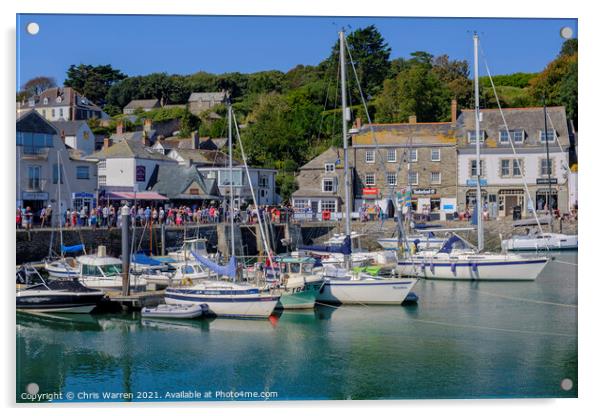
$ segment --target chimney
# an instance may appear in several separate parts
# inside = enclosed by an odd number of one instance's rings
[[[451,123],[455,125],[455,124],[457,120],[457,101],[456,99],[452,99],[451,104]]]
[[[103,142],[103,150],[107,150],[111,145],[111,139],[108,137],[104,137]]]
[[[143,129],[144,131],[149,132],[152,128],[152,124],[153,124],[151,119],[149,118],[148,118],[144,120]]]
[[[122,120],[120,120],[117,122],[116,129],[116,134],[120,135],[124,133],[124,125]]]
[[[191,143],[192,149],[198,149],[199,147],[199,136],[198,131],[193,131],[191,137]]]
[[[417,122],[417,117],[416,115],[412,115],[410,116],[409,117],[409,121],[408,119],[409,124],[416,124]]]

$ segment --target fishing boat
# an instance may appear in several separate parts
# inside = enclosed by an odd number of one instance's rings
[[[80,256],[76,258],[79,265],[78,279],[84,285],[90,288],[106,291],[115,290],[121,290],[123,285],[123,275],[122,262],[120,259],[106,255],[106,246],[99,246],[96,254]],[[130,279],[130,289],[133,291],[142,291],[146,289],[147,282],[144,278],[133,275],[133,279]]]
[[[191,319],[199,317],[206,313],[209,307],[205,304],[175,305],[161,304],[155,307],[146,307],[141,309],[141,316],[144,318],[156,318],[179,319]]]
[[[229,206],[231,252],[228,264],[224,266],[216,263],[194,250],[190,251],[193,259],[200,265],[215,273],[216,280],[205,280],[199,282],[190,286],[178,286],[168,287],[165,292],[165,303],[170,304],[207,304],[209,314],[221,317],[256,318],[267,318],[272,314],[279,300],[280,296],[260,287],[245,283],[237,283],[238,269],[235,253],[234,222],[234,195],[233,184],[231,180],[229,192],[230,197]],[[228,102],[228,135],[229,157],[229,173],[232,174],[232,105]],[[217,280],[225,278],[230,280]]]
[[[276,307],[278,309],[310,309],[314,307],[317,296],[324,283],[324,279],[320,273],[316,273],[314,269],[316,262],[315,258],[308,257],[300,258],[288,256],[277,257],[273,260],[277,264],[278,276],[280,284],[276,292],[281,294],[280,299]]]
[[[102,291],[97,290],[86,287],[76,280],[59,280],[46,282],[37,271],[29,269],[21,272],[26,273],[27,276],[25,288],[16,290],[16,306],[17,310],[32,312],[77,313],[89,313],[101,302],[105,295]],[[19,276],[19,270],[17,273],[17,282],[19,283],[23,275]],[[34,278],[33,272],[37,274]]]
[[[531,281],[536,279],[548,262],[548,257],[526,257],[515,254],[504,254],[484,252],[483,221],[482,211],[480,153],[480,140],[476,139],[476,185],[477,191],[475,215],[477,222],[477,234],[478,246],[474,247],[454,233],[439,250],[414,253],[408,253],[398,261],[397,272],[404,275],[434,279],[466,280]],[[475,112],[475,124],[476,138],[480,137],[478,65],[478,36],[474,34],[474,46]]]

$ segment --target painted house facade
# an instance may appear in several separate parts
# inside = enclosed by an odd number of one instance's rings
[[[498,109],[481,110],[481,178],[483,198],[495,215],[504,216],[511,216],[515,207],[520,207],[523,217],[532,209],[542,212],[546,209],[549,197],[553,209],[557,208],[562,212],[569,212],[569,151],[570,137],[573,133],[567,120],[564,107],[547,107],[547,136],[545,135],[544,114],[543,107],[535,108],[508,108],[502,110],[509,129],[504,126],[504,121]],[[476,143],[474,110],[463,110],[458,120],[458,200],[460,209],[471,209],[476,200]],[[549,166],[546,152],[546,139],[548,143],[550,161]],[[527,185],[528,193],[524,191],[523,174]],[[529,193],[533,202],[531,207],[529,203]],[[516,157],[512,149],[512,143],[516,151]]]
[[[57,129],[36,111],[29,111],[18,118],[16,124],[17,141],[16,152],[16,173],[17,177],[16,192],[16,205],[25,208],[29,206],[36,216],[42,208],[51,205],[56,215],[62,214],[68,209],[80,209],[84,205],[90,208],[96,205],[97,185],[96,163],[80,158],[76,152],[71,152],[62,140]]]
[[[70,87],[59,88],[55,87],[46,90],[40,94],[31,97],[24,101],[17,104],[17,114],[22,114],[30,110],[35,110],[46,119],[50,121],[66,121],[95,119],[108,119],[109,117],[100,107],[93,103],[77,91]]]

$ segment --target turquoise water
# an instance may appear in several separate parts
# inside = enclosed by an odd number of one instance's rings
[[[17,314],[17,401],[28,401],[22,394],[29,383],[37,383],[40,393],[55,393],[55,401],[231,400],[236,393],[239,399],[263,400],[267,391],[273,400],[326,399],[390,399],[544,397],[577,397],[577,282],[575,253],[556,254],[559,261],[549,264],[536,282],[484,283],[432,281],[419,281],[414,290],[421,298],[416,306],[384,307],[345,306],[338,308],[320,307],[310,312],[285,312],[276,320],[268,321],[219,319],[170,322],[140,319],[138,314],[63,316]],[[567,378],[574,382],[567,392],[561,388],[561,381]]]

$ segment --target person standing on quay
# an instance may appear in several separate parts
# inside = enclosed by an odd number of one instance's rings
[[[22,227],[22,219],[23,219],[22,215],[22,211],[20,207],[18,207],[16,211],[16,225],[17,229],[23,228]]]

